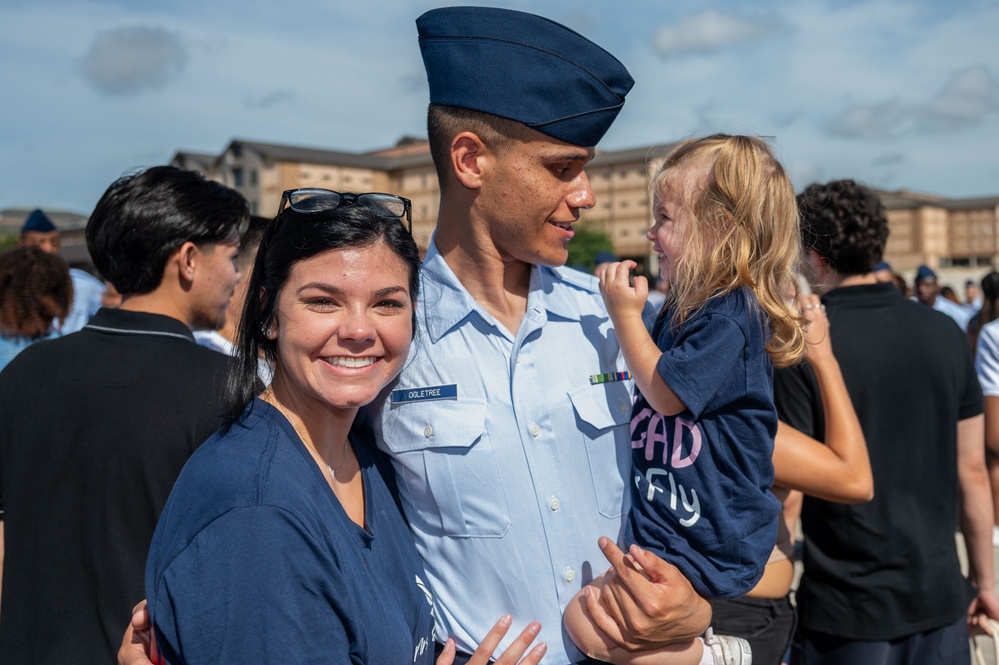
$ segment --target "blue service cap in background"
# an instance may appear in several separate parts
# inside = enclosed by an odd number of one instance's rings
[[[58,230],[50,219],[41,209],[36,209],[28,216],[21,229],[22,233],[27,232],[34,232],[47,233]]]
[[[915,278],[915,281],[922,281],[923,279],[934,278],[934,280],[937,276],[935,272],[929,267],[925,265],[920,265],[917,270]]]
[[[595,261],[597,265],[604,263],[616,262],[618,259],[613,253],[605,251],[598,251],[595,255]]]
[[[518,11],[479,7],[449,7],[428,11],[417,19],[420,46],[427,73],[432,103],[470,109],[518,121],[553,138],[578,146],[594,147],[613,123],[634,83],[626,68],[612,55],[579,34],[549,19]]]

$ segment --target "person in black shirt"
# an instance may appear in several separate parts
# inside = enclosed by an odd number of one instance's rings
[[[134,604],[143,598],[144,564],[155,524],[176,478],[189,455],[219,427],[223,410],[221,391],[227,357],[196,344],[191,329],[220,327],[239,275],[235,264],[240,234],[249,217],[247,201],[237,192],[194,173],[170,167],[156,167],[116,180],[99,201],[86,227],[87,245],[96,267],[122,295],[121,309],[101,309],[80,332],[25,348],[0,374],[0,495],[4,508],[5,555],[0,617],[0,663],[112,663]]]

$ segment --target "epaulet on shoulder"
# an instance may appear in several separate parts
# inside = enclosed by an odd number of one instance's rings
[[[597,278],[592,274],[573,268],[565,266],[561,266],[556,268],[546,267],[542,267],[542,269],[550,272],[553,276],[553,280],[562,282],[589,293],[599,295],[599,286]]]

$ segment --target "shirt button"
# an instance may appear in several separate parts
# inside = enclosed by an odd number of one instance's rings
[[[530,430],[531,434],[535,437],[539,437],[541,433],[541,428],[535,423],[531,423]]]
[[[618,408],[620,412],[623,413],[627,412],[628,408],[627,404],[625,402],[621,401],[620,400]]]
[[[424,429],[423,433],[426,438],[430,438],[433,434],[433,430],[430,424],[427,424]]]
[[[560,507],[560,500],[556,497],[552,496],[550,500],[550,508],[554,511],[558,511]]]
[[[575,578],[575,572],[571,568],[567,568],[566,571],[565,576],[565,580],[568,582],[572,582]]]

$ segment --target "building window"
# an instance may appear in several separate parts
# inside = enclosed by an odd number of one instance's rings
[[[258,171],[255,169],[251,169],[249,172],[249,182],[251,187],[258,187]]]
[[[232,168],[232,178],[234,187],[238,188],[243,186],[243,169],[239,167]]]
[[[959,267],[972,267],[972,262],[971,257],[942,257],[940,260],[940,268]]]
[[[232,157],[237,159],[241,157],[241,146],[238,144],[232,144],[230,152]]]

